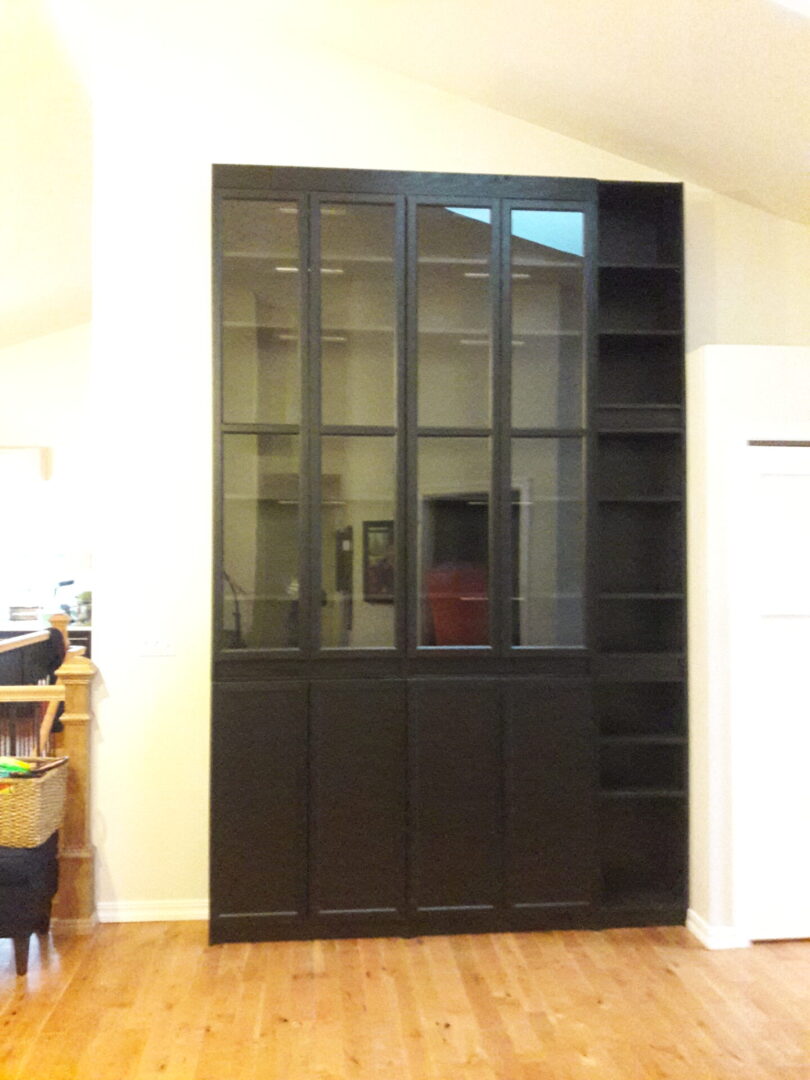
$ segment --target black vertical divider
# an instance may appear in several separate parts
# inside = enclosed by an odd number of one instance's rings
[[[506,209],[501,200],[491,203],[490,294],[491,349],[490,360],[491,408],[490,426],[491,480],[489,523],[489,642],[495,655],[503,655],[505,628],[504,610],[508,595],[507,565],[509,497],[508,478],[508,429],[503,422],[507,417],[508,362],[504,362],[507,338],[504,323],[504,308],[502,298],[509,271],[504,271],[505,246],[508,242],[508,228],[505,221]]]
[[[312,546],[310,539],[312,533],[315,445],[313,417],[317,415],[318,403],[313,390],[313,383],[318,383],[318,357],[315,352],[318,333],[312,303],[312,268],[314,264],[312,249],[312,196],[306,195],[298,201],[299,285],[300,306],[298,338],[299,342],[301,387],[300,480],[298,487],[300,543],[298,575],[298,643],[304,657],[311,657],[313,640],[312,569]]]
[[[585,209],[585,267],[584,297],[586,306],[585,373],[583,384],[586,433],[584,449],[585,488],[585,562],[583,583],[584,593],[584,644],[591,656],[596,646],[597,589],[598,573],[594,537],[598,535],[597,523],[598,507],[597,497],[598,439],[596,428],[596,403],[598,395],[598,318],[599,207],[597,202]],[[599,729],[593,697],[593,677],[588,682],[588,725],[590,736],[590,811],[591,895],[597,905],[601,899],[601,880],[599,850],[597,797],[599,770]]]
[[[495,252],[493,342],[493,500],[491,529],[493,538],[494,592],[489,604],[493,615],[491,635],[492,648],[497,656],[507,656],[512,644],[513,599],[512,594],[511,431],[512,310],[511,287],[511,206],[506,200],[495,203],[493,214],[493,247]],[[510,819],[509,799],[507,690],[505,684],[500,684],[498,698],[498,738],[500,758],[500,893],[498,904],[503,913],[507,910],[511,858],[509,825]]]
[[[405,200],[405,287],[406,309],[403,315],[405,334],[403,386],[404,390],[404,406],[403,410],[405,441],[404,466],[405,485],[404,498],[405,503],[406,581],[407,602],[406,635],[407,656],[415,656],[418,648],[419,616],[421,593],[418,577],[419,557],[417,452],[418,448],[417,432],[418,388],[417,370],[418,356],[418,205],[412,197]]]
[[[418,575],[417,440],[417,334],[418,284],[417,280],[418,218],[415,200],[409,197],[404,199],[403,255],[405,264],[403,275],[405,307],[402,316],[404,339],[402,350],[403,362],[401,381],[403,392],[400,415],[405,446],[400,452],[403,485],[401,497],[404,510],[402,533],[405,587],[407,601],[404,607],[405,629],[405,654],[411,658],[417,654],[419,609],[421,602]],[[415,916],[418,897],[416,837],[417,827],[418,776],[413,711],[413,684],[409,682],[406,686],[406,825],[405,856],[406,878],[406,909],[410,918]]]
[[[222,309],[222,233],[221,228],[222,196],[215,192],[212,209],[213,299],[212,321],[214,389],[213,394],[213,483],[215,495],[213,530],[213,573],[212,577],[213,599],[213,645],[215,654],[224,647],[223,580],[223,446],[224,440],[222,432],[223,417],[222,364],[222,331],[220,314]]]
[[[320,326],[320,277],[319,273],[320,221],[318,204],[312,195],[305,195],[299,208],[299,235],[301,254],[299,275],[301,279],[301,411],[302,461],[299,503],[301,511],[300,529],[299,622],[300,643],[304,656],[311,657],[319,641],[320,606],[315,603],[315,589],[320,583],[320,567],[315,558],[320,549],[315,540],[318,499],[320,488]],[[307,915],[311,914],[313,869],[312,814],[312,764],[311,685],[307,683],[305,728],[306,764],[303,783],[306,877],[304,902]]]
[[[396,348],[397,364],[396,387],[396,449],[395,600],[396,604],[395,645],[401,656],[407,649],[413,596],[409,586],[408,552],[413,550],[408,534],[409,476],[409,464],[406,451],[411,441],[404,436],[409,424],[409,404],[412,396],[409,381],[409,361],[406,344],[409,339],[408,329],[409,285],[406,270],[408,263],[408,210],[405,196],[398,196],[395,201],[395,242],[394,247],[396,292]]]
[[[495,355],[500,361],[494,363],[493,430],[495,500],[493,506],[494,534],[494,594],[499,603],[491,605],[496,616],[492,642],[496,655],[506,656],[512,646],[513,601],[512,530],[511,509],[512,341],[511,228],[511,203],[502,201],[496,216],[498,232],[493,239],[498,253],[496,282]]]
[[[306,610],[304,620],[307,628],[306,655],[318,654],[321,647],[321,516],[320,512],[321,492],[321,255],[320,247],[321,198],[312,194],[308,198],[309,211],[305,216],[310,224],[307,238],[307,306],[305,310],[309,316],[307,324],[307,362],[303,373],[302,402],[307,401],[306,412],[303,418],[307,441],[306,463],[302,473],[303,488],[301,498],[307,519],[301,553],[307,564],[302,581],[301,595],[305,597]]]

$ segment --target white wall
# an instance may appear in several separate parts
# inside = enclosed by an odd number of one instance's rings
[[[260,32],[217,5],[201,5],[194,20],[174,19],[150,4],[116,24],[116,4],[64,0],[60,8],[84,14],[63,24],[76,32],[79,51],[94,41],[95,174],[94,221],[94,363],[97,465],[93,488],[98,506],[94,654],[105,680],[97,701],[95,828],[99,852],[101,913],[106,918],[200,912],[206,895],[210,652],[211,488],[210,170],[212,162],[277,164],[586,176],[643,180],[673,178],[415,82],[304,45],[265,23]],[[690,341],[716,341],[718,333],[764,343],[807,333],[810,305],[783,321],[774,313],[795,290],[791,277],[808,232],[690,185],[687,189]],[[760,238],[780,237],[779,258],[771,257]],[[744,258],[745,290],[739,291],[738,259]]]
[[[89,483],[87,446],[89,422],[90,325],[84,324],[71,329],[38,337],[0,350],[0,447],[29,446],[50,448],[49,476],[37,482],[34,502],[21,513],[17,525],[27,533],[5,528],[0,536],[0,620],[6,619],[8,603],[26,603],[21,594],[29,589],[31,602],[45,603],[55,583],[69,575],[87,589],[90,572],[90,529],[86,505],[86,488]]]
[[[766,795],[756,767],[756,741],[767,728],[767,717],[759,718],[755,731],[748,729],[745,704],[752,696],[752,680],[767,679],[768,673],[747,653],[744,627],[751,614],[744,567],[750,555],[745,544],[752,529],[747,511],[748,476],[747,447],[748,440],[810,440],[810,348],[715,346],[698,350],[688,356],[687,374],[689,523],[691,898],[690,924],[707,944],[718,947],[745,944],[749,937],[747,912],[757,869],[750,864],[747,823],[756,812],[758,801]],[[807,841],[802,825],[796,822],[795,850],[801,851]]]

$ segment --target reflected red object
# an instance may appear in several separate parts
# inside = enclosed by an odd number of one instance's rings
[[[486,567],[474,564],[441,564],[425,573],[425,588],[434,630],[435,646],[489,645],[488,583]]]

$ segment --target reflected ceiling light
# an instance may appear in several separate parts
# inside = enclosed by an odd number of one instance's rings
[[[281,273],[298,273],[298,266],[276,266],[274,271]]]

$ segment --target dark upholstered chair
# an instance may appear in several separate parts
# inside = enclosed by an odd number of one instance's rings
[[[25,975],[27,970],[30,934],[45,934],[49,930],[52,899],[56,892],[58,883],[58,833],[54,832],[46,842],[34,848],[0,847],[0,937],[10,937],[14,939],[16,969],[18,975]]]

